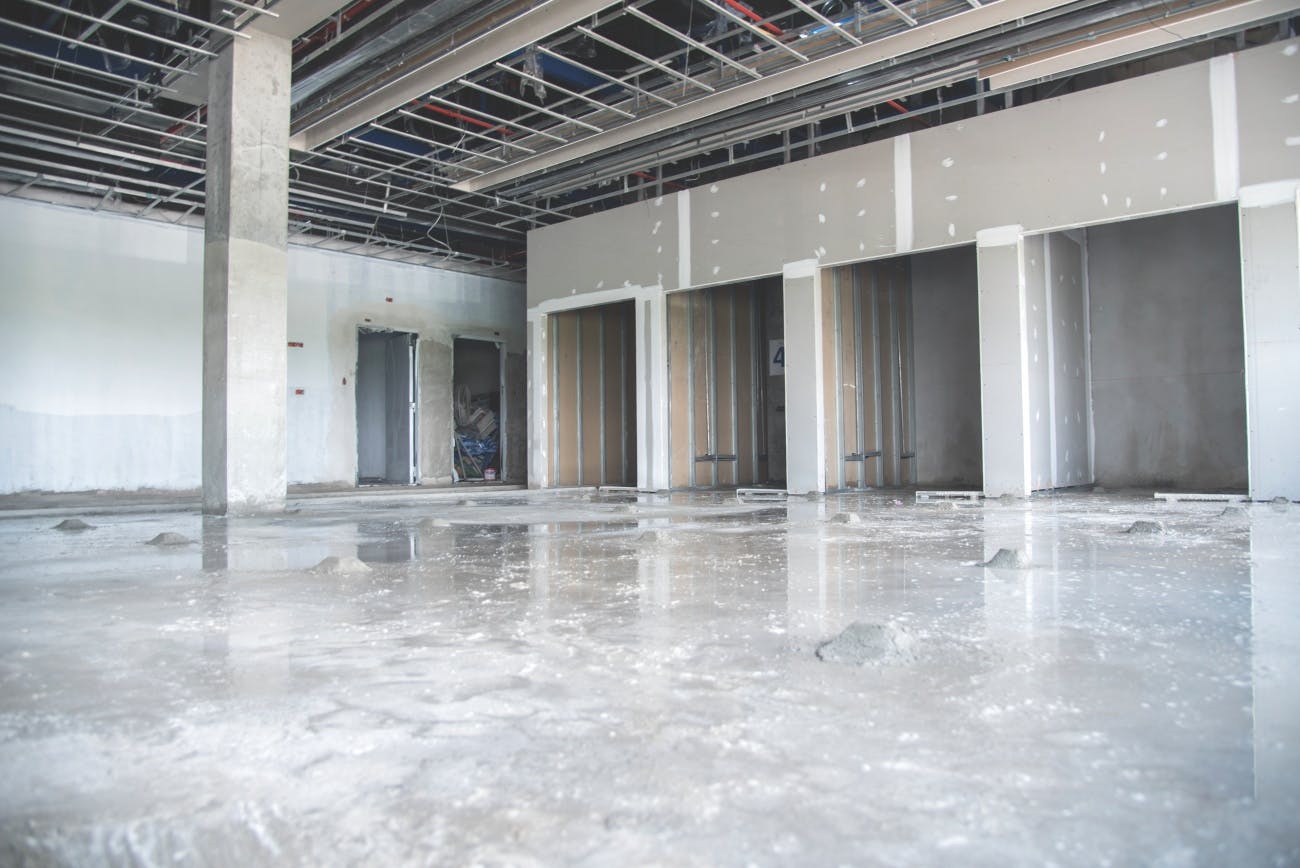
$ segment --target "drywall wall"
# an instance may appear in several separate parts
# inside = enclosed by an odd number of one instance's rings
[[[1199,207],[1236,198],[1239,179],[1253,183],[1297,177],[1295,81],[1300,81],[1300,40],[1290,40],[902,136],[727,180],[529,232],[528,304],[625,285],[680,289],[780,274],[783,264],[812,257],[823,266],[972,242],[980,230],[1017,223],[1032,233]]]
[[[923,487],[980,487],[982,476],[980,408],[979,335],[973,324],[978,322],[978,290],[975,248],[970,245],[913,256],[911,265],[916,425],[916,484]]]
[[[1085,234],[1079,233],[1053,233],[1045,238],[1045,268],[1050,289],[1047,296],[1051,343],[1049,356],[1052,364],[1050,405],[1052,414],[1053,487],[1068,487],[1092,483],[1090,377],[1085,242]]]
[[[1050,321],[1048,315],[1048,282],[1045,263],[1046,237],[1031,236],[1024,239],[1024,272],[1025,276],[1024,305],[1025,340],[1027,345],[1025,374],[1027,378],[1029,409],[1027,432],[1030,452],[1029,475],[1031,491],[1052,488],[1053,469],[1051,443],[1052,433],[1050,343],[1049,337]]]
[[[1093,400],[1097,482],[1108,487],[1126,486],[1244,490],[1246,486],[1246,436],[1242,297],[1236,208],[1222,207],[1091,229],[1087,233]]]
[[[0,201],[0,371],[0,493],[29,490],[196,489],[200,483],[202,232],[192,228],[7,198]],[[288,380],[288,478],[291,483],[354,483],[357,463],[354,381],[359,327],[388,328],[419,333],[421,476],[430,481],[450,475],[451,335],[472,333],[505,341],[511,353],[523,352],[523,292],[520,284],[363,257],[290,246],[288,342]],[[525,446],[517,427],[510,449],[522,456]],[[523,404],[510,410],[523,419]]]

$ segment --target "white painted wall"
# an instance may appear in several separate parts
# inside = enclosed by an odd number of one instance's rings
[[[14,199],[0,199],[0,470],[0,494],[31,490],[196,489],[200,483],[202,230]],[[355,411],[352,387],[356,363],[356,330],[361,324],[420,332],[422,340],[450,346],[452,334],[498,335],[513,353],[523,353],[523,289],[520,284],[370,258],[290,246],[288,340],[305,344],[288,350],[288,478],[291,483],[350,482],[356,478]]]

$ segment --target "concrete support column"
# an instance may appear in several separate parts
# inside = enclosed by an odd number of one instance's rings
[[[550,484],[550,450],[549,351],[548,317],[537,310],[530,310],[527,315],[527,403],[528,439],[527,484],[530,489],[547,488]]]
[[[784,336],[786,356],[786,430],[787,490],[794,495],[826,491],[825,431],[826,418],[824,391],[822,294],[819,264],[816,259],[784,264]]]
[[[250,30],[250,39],[234,39],[211,65],[208,117],[204,289],[203,426],[203,504],[209,514],[283,510],[286,490],[286,364],[288,151],[291,41]]]
[[[1031,493],[1029,354],[1027,330],[1025,249],[1022,227],[1015,225],[982,230],[976,234],[977,254],[984,493],[991,497],[1006,495],[1027,496]]]
[[[1297,193],[1300,182],[1292,181],[1241,188],[1239,203],[1242,273],[1249,495],[1258,500],[1282,496],[1300,501],[1300,349],[1300,206]]]

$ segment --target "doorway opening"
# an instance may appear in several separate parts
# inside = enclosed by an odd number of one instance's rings
[[[779,278],[671,293],[668,298],[669,398],[671,481],[672,488],[726,488],[751,485],[780,485],[786,477],[784,404],[785,400],[782,286]]]
[[[635,356],[635,301],[624,301],[552,314],[550,331],[552,367],[551,371],[552,477],[558,486],[593,485],[637,485],[636,428],[637,390]]]
[[[414,484],[419,478],[416,448],[418,407],[416,372],[417,334],[383,330],[359,329],[356,379],[357,467],[358,484]]]
[[[502,433],[505,429],[502,398],[504,379],[504,358],[501,341],[457,336],[453,349],[453,403],[454,425],[452,451],[454,477],[457,482],[487,482],[504,480],[505,457]]]

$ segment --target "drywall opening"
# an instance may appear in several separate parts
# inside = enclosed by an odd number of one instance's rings
[[[504,371],[502,345],[499,341],[462,337],[454,339],[452,366],[454,424],[452,450],[454,480],[458,482],[489,482],[504,480],[504,458],[502,400]]]
[[[1239,227],[1235,207],[1231,205],[1093,227],[1087,230],[1087,264],[1090,300],[1092,379],[1096,482],[1108,488],[1147,488],[1204,491],[1245,491],[1248,485],[1246,407]]]
[[[635,355],[635,302],[627,301],[557,313],[550,316],[550,360],[551,473],[556,485],[636,485],[637,476],[636,418],[637,394]]]
[[[784,358],[780,278],[774,278],[669,294],[668,299],[670,485],[676,489],[779,485],[785,481],[784,407],[785,399]]]
[[[915,423],[915,485],[926,488],[979,489],[983,486],[977,258],[974,245],[910,255]]]
[[[380,330],[360,329],[358,333],[358,352],[355,382],[357,433],[357,484],[412,484],[419,479],[416,455],[418,393],[415,376],[417,336],[411,333]]]
[[[832,490],[914,486],[954,488],[979,487],[982,481],[978,323],[978,287],[974,248],[965,247],[826,269],[822,283],[823,351],[827,487]]]

